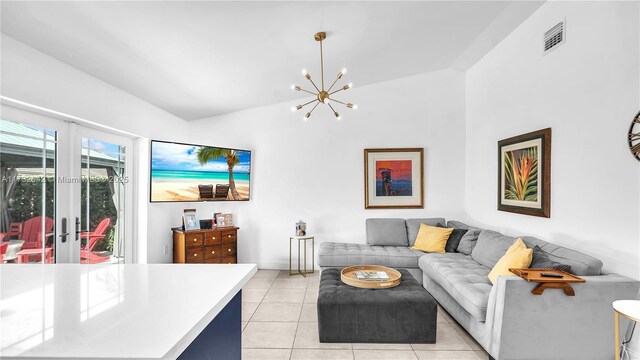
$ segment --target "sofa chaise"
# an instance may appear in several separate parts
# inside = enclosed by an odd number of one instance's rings
[[[536,285],[515,276],[500,276],[494,286],[487,277],[494,265],[516,239],[493,231],[473,227],[458,221],[446,221],[442,218],[412,219],[389,219],[366,219],[366,244],[325,242],[320,245],[318,260],[321,269],[369,264],[381,265],[408,270],[437,301],[494,359],[501,360],[599,360],[612,358],[613,322],[612,301],[622,299],[635,299],[640,288],[640,282],[615,274],[602,274],[602,261],[591,256],[532,237],[521,236],[530,249],[537,245],[549,254],[554,260],[571,266],[572,272],[586,280],[585,284],[572,284],[576,296],[567,296],[560,290],[548,289],[539,297],[530,292]],[[426,253],[412,249],[421,223],[433,226],[444,226],[467,230],[454,253]]]

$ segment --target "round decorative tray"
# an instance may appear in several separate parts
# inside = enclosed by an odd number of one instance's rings
[[[375,265],[361,265],[357,266],[350,266],[341,270],[341,281],[348,285],[360,288],[378,289],[385,288],[390,288],[400,285],[401,275],[397,270],[387,267]],[[355,271],[383,271],[387,273],[389,277],[389,281],[369,281],[356,279]]]

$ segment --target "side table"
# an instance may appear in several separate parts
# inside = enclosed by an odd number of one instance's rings
[[[636,300],[621,300],[613,302],[614,315],[615,333],[614,342],[615,340],[615,360],[620,360],[620,354],[621,350],[620,347],[619,322],[620,315],[621,315],[631,320],[631,321],[640,322],[640,301]]]
[[[289,241],[290,246],[289,267],[289,275],[301,275],[305,278],[307,273],[308,274],[314,273],[315,265],[314,259],[315,255],[315,251],[314,247],[315,237],[306,235],[308,236],[290,236]],[[292,241],[297,240],[298,261],[297,272],[292,272]],[[311,259],[312,257],[311,271],[307,271],[307,241],[311,239]],[[304,243],[304,256],[303,267],[301,270],[301,258],[300,254],[301,250],[301,243]]]

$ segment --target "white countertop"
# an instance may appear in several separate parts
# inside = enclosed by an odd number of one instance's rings
[[[75,264],[8,264],[0,266],[0,357],[5,358],[52,358],[77,359],[90,358],[171,359],[178,357],[255,273],[258,269],[255,264],[218,265],[176,264],[87,265]]]

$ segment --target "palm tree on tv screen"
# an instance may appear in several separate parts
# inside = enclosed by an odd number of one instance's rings
[[[233,200],[240,200],[240,196],[237,192],[233,175],[233,169],[236,164],[238,164],[239,160],[235,150],[212,147],[207,147],[206,146],[198,148],[197,153],[198,160],[201,165],[203,165],[212,160],[221,158],[225,158],[228,166],[229,182],[229,189],[231,193]]]

